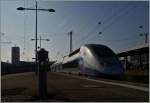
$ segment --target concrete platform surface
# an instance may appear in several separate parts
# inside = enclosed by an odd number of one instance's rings
[[[3,101],[9,101],[7,102],[13,101],[17,102],[26,101],[40,101],[61,102],[68,102],[66,101],[75,102],[148,102],[149,100],[149,91],[140,89],[132,88],[129,87],[110,84],[110,83],[114,82],[116,83],[118,81],[113,81],[99,78],[98,81],[95,81],[88,78],[69,74],[54,73],[48,72],[47,81],[47,87],[48,94],[47,98],[41,100],[36,97],[36,88],[37,78],[34,73],[25,73],[10,75],[2,76],[1,81],[2,102]],[[144,86],[141,88],[145,88],[149,86]],[[97,82],[99,81],[105,81],[104,83],[102,82]],[[140,88],[142,85],[141,83]]]

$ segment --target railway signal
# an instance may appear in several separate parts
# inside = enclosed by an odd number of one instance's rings
[[[41,98],[45,98],[47,94],[47,76],[48,62],[48,51],[44,50],[46,49],[41,48],[37,53],[38,63],[39,61],[39,65],[38,72],[39,70],[38,75],[38,96]]]

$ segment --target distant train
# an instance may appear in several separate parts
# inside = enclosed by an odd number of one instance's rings
[[[114,76],[122,75],[124,73],[124,69],[120,61],[117,56],[111,49],[106,46],[98,44],[87,44],[80,47],[80,48],[74,51],[68,55],[63,57],[62,59],[55,62],[51,67],[51,71],[56,72],[63,72],[72,73],[76,73],[80,75],[98,76],[111,75],[116,75]]]

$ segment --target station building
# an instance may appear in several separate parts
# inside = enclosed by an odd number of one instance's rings
[[[145,44],[139,45],[123,50],[122,51],[118,53],[118,55],[122,62],[125,69],[149,69],[149,44],[147,43]]]

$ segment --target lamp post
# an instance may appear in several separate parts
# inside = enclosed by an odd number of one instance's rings
[[[37,94],[40,98],[44,98],[46,94],[46,82],[47,84],[46,80],[46,73],[47,71],[43,69],[41,68],[43,67],[40,67],[39,68],[40,64],[39,62],[38,64],[38,62],[37,62],[39,57],[38,56],[39,51],[38,53],[37,50],[37,39],[38,41],[37,36],[37,12],[38,10],[43,11],[55,12],[55,10],[53,9],[38,9],[37,6],[37,0],[36,3],[36,8],[35,9],[31,8],[26,8],[20,7],[16,9],[19,10],[35,10],[36,12],[36,22],[35,27],[36,25],[35,32],[35,63],[36,69],[38,67],[38,68],[38,71],[36,70],[36,75],[38,73],[38,81],[37,85],[38,83]],[[40,63],[40,59],[39,60]],[[43,75],[44,73],[45,75]]]
[[[36,25],[35,32],[35,62],[37,62],[37,12],[38,10],[41,11],[56,12],[55,11],[54,9],[38,9],[37,6],[37,0],[36,3],[36,8],[35,9],[31,8],[27,8],[21,7],[17,8],[17,10],[35,10],[36,12],[36,22],[35,27]]]

